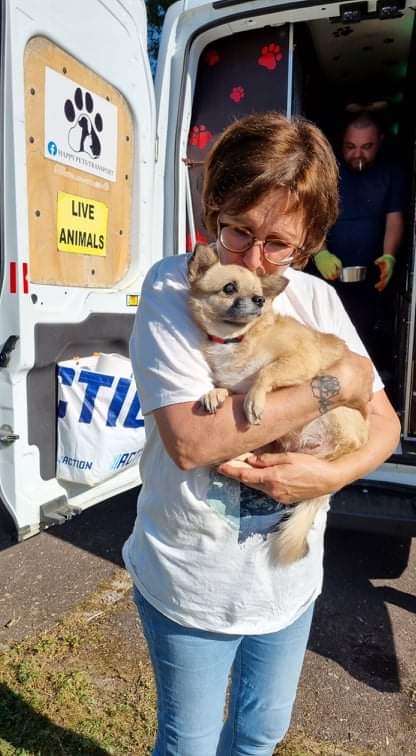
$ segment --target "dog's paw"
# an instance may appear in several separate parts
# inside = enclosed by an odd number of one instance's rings
[[[202,397],[200,401],[205,410],[211,414],[214,414],[218,408],[222,406],[229,393],[227,389],[223,388],[215,388],[208,392]]]
[[[257,391],[249,391],[245,398],[244,405],[245,414],[250,424],[260,424],[265,408],[265,393]]]

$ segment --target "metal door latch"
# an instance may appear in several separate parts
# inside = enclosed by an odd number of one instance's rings
[[[19,435],[15,434],[12,429],[9,425],[4,425],[0,427],[0,444],[10,444],[19,439]]]

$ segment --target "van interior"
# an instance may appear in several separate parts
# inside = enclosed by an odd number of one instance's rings
[[[414,336],[415,294],[413,285],[414,251],[413,247],[414,201],[413,176],[416,114],[412,107],[416,78],[414,9],[405,7],[405,0],[379,0],[372,11],[368,2],[345,3],[334,7],[341,15],[317,18],[311,3],[291,4],[292,8],[303,7],[302,18],[297,22],[282,22],[283,10],[289,9],[286,3],[279,14],[275,5],[262,26],[252,17],[254,28],[250,28],[248,16],[245,30],[229,35],[224,26],[218,28],[218,38],[211,28],[211,41],[199,53],[187,154],[187,161],[191,202],[188,208],[187,231],[187,249],[192,248],[194,242],[210,240],[201,220],[199,199],[202,175],[201,164],[214,136],[236,117],[252,112],[275,110],[306,117],[321,126],[337,153],[346,113],[351,106],[358,111],[376,108],[385,134],[385,142],[404,166],[408,187],[405,211],[406,232],[392,280],[383,293],[382,315],[377,323],[375,337],[383,346],[379,368],[389,396],[402,420],[403,441],[397,457],[409,465],[416,461],[416,386],[413,371],[416,350]],[[310,263],[310,272],[317,274],[314,264]],[[327,8],[316,6],[322,11],[331,10],[329,3]]]

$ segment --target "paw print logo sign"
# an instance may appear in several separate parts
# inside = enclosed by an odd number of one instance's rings
[[[117,150],[117,135],[118,117],[117,108],[107,99],[52,69],[45,67],[45,140],[44,157],[77,168],[88,173],[92,173],[105,180],[116,182]]]
[[[74,152],[84,152],[94,159],[97,159],[101,153],[101,143],[98,135],[103,129],[103,119],[99,112],[94,112],[94,101],[90,92],[85,92],[85,97],[81,88],[77,87],[74,93],[74,98],[65,100],[64,110],[65,116],[70,124],[75,124],[69,129],[68,136],[68,144]]]

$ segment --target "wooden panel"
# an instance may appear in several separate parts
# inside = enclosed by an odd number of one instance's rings
[[[30,280],[36,283],[97,288],[111,287],[123,278],[129,268],[130,256],[130,234],[134,148],[132,116],[125,100],[115,88],[46,38],[36,37],[30,40],[25,50],[25,111],[27,146],[27,176],[28,188]],[[45,128],[45,71],[47,67],[77,83],[85,95],[102,97],[117,107],[117,156],[116,181],[111,181],[83,170],[57,162],[44,156]],[[107,243],[105,256],[57,250],[57,213],[58,191],[79,197],[81,202],[92,200],[99,201],[108,207]]]

